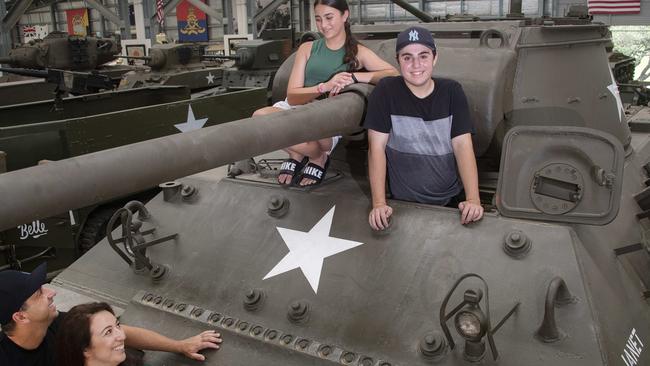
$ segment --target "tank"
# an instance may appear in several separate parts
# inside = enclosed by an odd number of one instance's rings
[[[0,106],[0,173],[18,170],[44,163],[89,153],[238,119],[249,115],[256,109],[267,105],[267,88],[225,88],[218,93],[192,99],[190,90],[183,86],[149,86],[135,89],[108,91],[52,100]],[[96,202],[90,205],[71,210],[64,209],[55,214],[43,217],[27,225],[0,231],[0,270],[10,268],[28,270],[37,262],[48,257],[51,271],[55,272],[66,267],[105,235],[105,228],[112,212],[132,199],[147,200],[158,192],[157,183],[122,196]],[[97,88],[100,74],[50,70],[37,72],[60,76],[60,81],[77,91],[90,85]],[[29,227],[47,227],[47,234],[25,234]]]
[[[31,102],[49,99],[54,96],[57,83],[47,82],[40,73],[50,70],[77,72],[88,72],[95,71],[111,79],[116,86],[123,74],[133,69],[128,66],[108,66],[104,64],[115,60],[121,51],[119,41],[112,38],[99,38],[87,36],[71,36],[64,32],[52,32],[42,39],[32,40],[11,50],[8,56],[0,58],[0,64],[10,69],[22,71],[22,74],[8,73],[0,78],[0,105],[4,106],[14,104]]]
[[[371,86],[356,84],[340,95],[269,116],[254,117],[0,175],[0,230],[55,213],[160,183],[162,192],[145,205],[133,201],[115,212],[110,221],[121,226],[51,282],[66,299],[108,301],[120,310],[122,322],[183,338],[206,328],[221,331],[224,342],[219,352],[206,352],[206,365],[576,365],[649,365],[650,313],[648,306],[648,163],[650,156],[647,131],[628,127],[606,55],[607,28],[600,24],[521,20],[424,23],[436,37],[440,59],[434,74],[459,80],[467,95],[475,128],[474,148],[478,159],[481,197],[487,211],[482,221],[463,227],[456,209],[391,200],[394,211],[389,230],[372,232],[366,220],[371,205],[364,143],[351,139],[336,149],[324,184],[307,189],[279,187],[273,180],[273,165],[260,162],[266,172],[213,181],[188,175],[301,142],[334,135],[357,136]],[[395,35],[407,25],[358,26],[352,30],[385,60],[394,62]],[[146,363],[188,365],[192,362],[176,355],[147,351]],[[283,63],[274,82],[274,99],[283,98],[292,58]]]
[[[162,44],[156,45],[150,49],[150,55],[139,59],[144,59],[148,68],[143,68],[126,74],[120,84],[121,89],[135,88],[145,85],[184,85],[195,91],[218,87],[264,87],[270,89],[273,75],[278,68],[291,52],[290,40],[249,40],[238,43],[235,54],[231,56],[205,54],[205,45],[199,44]],[[224,61],[230,61],[228,66]]]
[[[7,57],[0,57],[0,64],[5,64],[12,67],[34,69],[44,69],[49,68],[76,71],[88,71],[93,70],[117,58],[121,51],[121,47],[118,41],[112,38],[99,38],[87,36],[73,36],[63,32],[56,31],[41,39],[32,40],[25,44],[13,48]],[[123,67],[118,69],[117,73],[123,73],[129,70]],[[108,72],[110,68],[102,72]]]

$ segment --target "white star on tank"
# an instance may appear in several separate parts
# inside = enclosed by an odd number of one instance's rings
[[[208,84],[208,85],[210,84],[214,84],[214,81],[215,75],[212,75],[210,71],[209,73],[206,77]]]
[[[317,292],[324,260],[328,257],[345,251],[363,244],[364,243],[331,237],[329,234],[335,209],[335,205],[308,232],[304,232],[295,230],[277,227],[277,229],[288,248],[289,252],[264,278],[264,280],[299,267],[316,294]]]
[[[188,109],[187,122],[179,124],[175,124],[174,127],[175,127],[182,132],[192,131],[193,130],[197,130],[203,127],[209,118],[204,118],[196,120],[194,114],[192,110],[191,105],[188,105]]]
[[[612,82],[613,83],[609,85],[608,84],[607,89],[611,92],[615,99],[619,116],[619,122],[622,122],[623,118],[624,115],[625,117],[625,110],[622,103],[620,96],[619,89],[611,69],[610,68],[610,73]]]

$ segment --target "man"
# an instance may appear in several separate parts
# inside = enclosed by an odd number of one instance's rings
[[[27,365],[54,365],[54,353],[57,328],[64,313],[59,314],[53,302],[56,292],[42,285],[46,282],[46,263],[42,263],[31,274],[12,270],[0,271],[0,323],[2,327],[0,334],[0,365],[22,366]],[[152,331],[135,327],[121,326],[126,336],[126,345],[133,348],[180,353],[189,358],[202,361],[206,358],[198,352],[204,349],[218,349],[221,342],[220,334],[213,331],[208,331],[184,340],[173,340]]]
[[[393,197],[401,200],[440,205],[456,204],[461,213],[461,223],[466,224],[481,219],[483,211],[479,198],[478,177],[471,136],[473,130],[467,100],[460,84],[452,80],[431,77],[437,60],[436,46],[430,32],[420,27],[411,27],[399,34],[396,43],[397,60],[400,67],[401,76],[383,78],[370,96],[364,127],[368,129],[369,151],[369,173],[372,195],[372,209],[369,215],[370,226],[375,230],[382,230],[387,227],[393,209],[387,205],[385,188],[387,171],[389,185]]]

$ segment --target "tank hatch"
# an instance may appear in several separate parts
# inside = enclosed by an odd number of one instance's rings
[[[624,156],[623,147],[613,136],[593,129],[573,127],[557,127],[553,128],[534,126],[513,128],[506,136],[502,152],[496,203],[501,213],[507,217],[601,225],[611,222],[618,213],[621,193]]]

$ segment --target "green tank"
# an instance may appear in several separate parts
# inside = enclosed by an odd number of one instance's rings
[[[7,68],[35,73],[46,70],[56,70],[76,72],[86,72],[95,71],[110,78],[116,85],[119,81],[123,74],[131,70],[130,66],[109,66],[104,64],[116,60],[121,51],[119,40],[111,38],[101,38],[86,36],[71,36],[64,32],[56,31],[41,39],[32,40],[11,50],[8,56],[0,57],[0,65]],[[40,76],[31,76],[24,73],[22,76],[17,76],[13,73],[8,73],[0,78],[0,106],[46,100],[53,97],[57,87],[56,83],[49,83]]]
[[[249,118],[183,134],[174,135],[0,175],[0,229],[6,229],[57,213],[159,184],[163,191],[145,205],[132,201],[114,213],[111,221],[121,226],[51,282],[60,295],[72,301],[107,300],[122,312],[121,322],[183,337],[207,328],[221,331],[224,342],[219,352],[207,351],[205,365],[353,365],[358,366],[425,365],[650,365],[650,310],[648,302],[648,240],[650,149],[647,129],[629,128],[606,55],[607,27],[583,20],[523,19],[496,21],[423,23],[436,36],[439,58],[434,74],[459,80],[467,96],[476,133],[474,143],[479,169],[481,199],[487,211],[482,221],[463,227],[457,209],[390,200],[394,213],[389,230],[373,232],[366,221],[371,204],[364,144],[350,139],[335,150],[325,183],[312,189],[284,188],[275,183],[273,162],[261,161],[264,175],[246,174],[216,182],[188,175],[301,142],[337,135],[357,136],[371,86],[355,84],[340,95],[273,115]],[[407,25],[352,27],[359,39],[386,60],[394,63],[395,35]],[[193,363],[177,355],[147,351],[146,363],[188,365]],[[278,70],[273,89],[275,100],[283,98],[292,57]],[[48,229],[32,225],[33,233]]]
[[[201,44],[161,44],[151,47],[149,56],[134,58],[146,60],[146,67],[127,73],[120,83],[120,89],[126,89],[149,85],[184,85],[189,87],[193,92],[220,87],[228,88],[241,87],[261,87],[270,88],[275,72],[291,52],[291,45],[289,40],[251,40],[238,43],[235,54],[231,56],[223,56],[206,54],[205,45]]]

